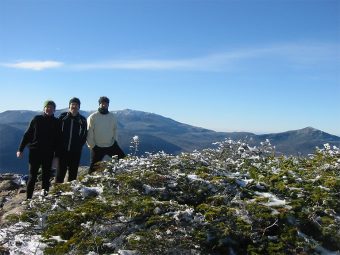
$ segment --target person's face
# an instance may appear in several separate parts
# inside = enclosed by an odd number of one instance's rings
[[[109,105],[107,102],[101,102],[99,106],[100,108],[104,109],[108,109]]]
[[[79,111],[79,105],[76,103],[71,103],[69,106],[69,111],[74,115],[76,115]]]
[[[44,113],[49,116],[52,116],[54,114],[55,110],[54,106],[52,105],[48,105],[44,107]]]

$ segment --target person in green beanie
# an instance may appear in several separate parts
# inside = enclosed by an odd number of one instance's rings
[[[50,185],[51,170],[53,158],[58,156],[57,151],[59,150],[61,138],[61,129],[59,120],[53,116],[56,108],[56,104],[51,99],[44,102],[43,114],[34,116],[24,134],[16,154],[18,158],[22,158],[25,146],[29,146],[29,178],[27,184],[27,190],[26,195],[27,199],[32,199],[33,194],[40,166],[42,170],[42,188],[45,196],[48,193]]]

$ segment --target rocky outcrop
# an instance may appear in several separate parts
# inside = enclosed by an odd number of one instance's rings
[[[27,176],[17,174],[9,173],[0,174],[0,225],[5,224],[6,222],[6,217],[11,214],[20,214],[24,209],[24,202],[26,198],[26,186]],[[79,167],[79,175],[86,175],[88,167]],[[35,192],[39,192],[41,188],[41,182],[38,180],[35,187]],[[51,185],[54,185],[54,180],[52,177],[51,181]]]
[[[6,223],[6,216],[10,214],[14,214],[19,213],[23,210],[22,203],[26,197],[24,185],[21,182],[21,176],[16,174],[1,174],[0,177],[0,224]]]

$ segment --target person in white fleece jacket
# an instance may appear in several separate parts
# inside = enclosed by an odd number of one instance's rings
[[[111,156],[117,155],[119,159],[124,158],[125,154],[119,146],[117,140],[117,122],[114,114],[108,111],[109,103],[110,99],[104,96],[99,98],[99,106],[98,111],[91,114],[87,119],[87,144],[90,150],[90,156],[91,154],[89,173],[96,171],[95,167],[98,162],[102,161],[105,155]]]

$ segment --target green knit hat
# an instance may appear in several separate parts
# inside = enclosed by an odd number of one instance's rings
[[[54,109],[56,109],[56,105],[54,101],[50,100],[48,100],[44,102],[44,107],[48,107],[46,106],[50,105],[54,107]]]

